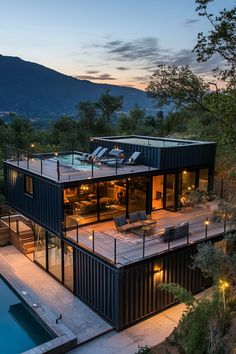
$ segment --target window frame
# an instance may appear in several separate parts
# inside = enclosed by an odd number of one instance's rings
[[[34,195],[34,180],[33,176],[28,175],[24,175],[24,194],[29,195],[27,196],[33,197]],[[28,189],[29,185],[27,182],[27,179],[30,179],[31,181],[30,186],[32,186],[32,191]]]

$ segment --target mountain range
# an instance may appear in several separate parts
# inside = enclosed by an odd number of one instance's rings
[[[76,111],[75,106],[81,101],[96,101],[106,90],[110,90],[110,94],[117,96],[122,95],[124,98],[124,111],[128,111],[136,105],[143,109],[154,110],[153,101],[146,97],[146,93],[141,90],[129,87],[104,84],[97,84],[86,80],[82,80],[69,76],[63,74],[39,64],[25,61],[17,57],[13,57],[0,55],[0,112],[11,112],[31,118],[36,117],[57,117],[64,114],[74,115]]]

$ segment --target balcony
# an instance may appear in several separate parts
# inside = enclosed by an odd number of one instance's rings
[[[224,221],[218,222],[213,218],[211,210],[215,208],[215,202],[211,202],[206,206],[198,206],[191,208],[187,208],[175,213],[164,210],[160,210],[152,213],[152,219],[157,221],[156,226],[150,230],[145,228],[139,232],[131,231],[123,233],[116,230],[114,222],[111,221],[79,227],[71,228],[64,232],[64,237],[83,248],[87,249],[95,254],[102,257],[111,263],[121,266],[135,262],[141,259],[168,252],[175,249],[183,247],[187,245],[210,239],[215,236],[220,235],[229,230],[229,226]],[[176,239],[171,239],[164,236],[166,228],[172,225],[178,234],[180,233]],[[180,225],[184,223],[188,223],[188,232],[185,232],[181,235],[182,230]]]

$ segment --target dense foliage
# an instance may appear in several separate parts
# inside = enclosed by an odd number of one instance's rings
[[[185,303],[186,307],[178,326],[174,333],[174,343],[180,353],[190,354],[193,353],[200,354],[211,353],[218,354],[229,353],[228,333],[231,321],[235,315],[236,297],[235,281],[236,281],[235,275],[236,257],[235,248],[236,234],[231,234],[225,238],[225,249],[215,247],[210,243],[203,244],[198,247],[198,252],[193,258],[193,262],[192,269],[199,268],[207,278],[210,276],[213,280],[214,286],[212,295],[198,299],[194,297],[191,293],[177,284],[170,283],[166,284],[161,284],[159,287],[163,290],[170,292],[178,301]]]

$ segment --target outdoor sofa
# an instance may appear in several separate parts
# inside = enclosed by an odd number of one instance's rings
[[[153,228],[156,224],[156,221],[148,219],[148,218],[145,211],[141,211],[137,212],[131,213],[129,215],[129,220],[124,216],[115,217],[114,220],[115,225],[117,230],[121,232],[127,232],[143,228],[145,226],[153,226]]]
[[[164,230],[163,237],[164,242],[171,242],[181,238],[187,238],[189,234],[189,222],[184,222],[180,224],[175,226],[171,225],[167,226]]]

